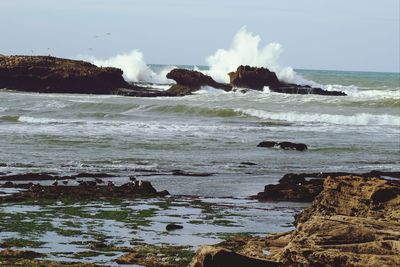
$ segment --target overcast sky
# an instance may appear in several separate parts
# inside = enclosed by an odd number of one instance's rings
[[[146,62],[151,63],[176,64],[192,64],[205,65],[205,58],[220,48],[229,48],[232,38],[243,25],[250,31],[261,36],[263,46],[271,42],[280,42],[285,50],[281,57],[281,63],[295,68],[318,69],[380,71],[400,71],[399,41],[400,37],[399,22],[400,11],[399,0],[273,0],[219,0],[82,0],[0,0],[0,54],[50,54],[62,57],[75,57],[79,55],[90,55],[100,58],[106,58],[121,53],[137,49],[143,52]]]

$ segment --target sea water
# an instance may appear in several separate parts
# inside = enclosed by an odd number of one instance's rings
[[[285,173],[331,171],[365,172],[372,170],[397,171],[400,161],[400,96],[399,73],[375,73],[308,70],[296,70],[297,75],[328,90],[342,90],[349,96],[291,95],[271,92],[267,87],[262,91],[249,91],[245,93],[238,87],[232,93],[206,87],[192,95],[183,97],[138,98],[110,95],[44,94],[0,90],[0,174],[12,174],[34,172],[49,172],[60,175],[104,172],[117,176],[105,179],[118,184],[126,183],[132,175],[151,182],[157,190],[167,190],[172,194],[172,198],[110,201],[86,201],[76,203],[62,202],[5,203],[0,205],[0,241],[28,239],[42,245],[26,248],[46,254],[45,258],[52,260],[79,261],[116,265],[115,260],[122,252],[95,255],[91,257],[79,257],[79,253],[87,251],[89,243],[100,239],[112,245],[128,246],[137,241],[154,244],[189,245],[194,251],[201,244],[215,244],[231,235],[240,234],[262,235],[293,229],[293,216],[308,204],[298,203],[261,203],[246,198],[263,190],[264,185],[277,182]],[[265,140],[301,142],[307,144],[309,149],[303,152],[256,147],[258,143]],[[212,174],[209,176],[177,176],[172,173],[178,169],[188,172]],[[172,222],[185,226],[181,231],[165,232],[165,225]],[[164,90],[171,86],[164,81],[157,83],[140,83]],[[170,67],[154,64],[149,70],[159,74]],[[207,67],[180,66],[207,72]]]
[[[4,91],[0,92],[0,173],[51,172],[63,174],[81,172],[105,172],[123,176],[146,174],[150,171],[166,175],[144,176],[158,189],[165,189],[174,194],[194,195],[215,197],[238,196],[249,196],[263,190],[265,184],[276,182],[283,174],[290,172],[345,171],[395,170],[400,162],[400,89],[398,73],[380,73],[304,70],[296,70],[306,79],[319,84],[325,89],[345,91],[349,96],[292,95],[270,92],[266,87],[264,91],[228,92],[205,87],[194,95],[182,97],[139,98],[109,95],[45,94]],[[309,148],[306,152],[286,151],[256,147],[258,143],[266,140],[299,142],[307,144]],[[190,177],[167,175],[176,169],[192,172],[206,172],[214,175],[206,177]],[[158,84],[158,88],[168,88],[170,85]],[[240,162],[252,162],[257,165],[244,165]],[[161,66],[152,66],[156,70]]]

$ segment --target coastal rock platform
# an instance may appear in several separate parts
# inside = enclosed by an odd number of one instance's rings
[[[381,178],[346,175],[348,176],[330,176],[325,179],[321,193],[316,197],[311,206],[300,213],[296,217],[296,230],[291,232],[275,234],[265,237],[263,241],[258,238],[244,240],[239,238],[226,241],[216,246],[228,249],[250,259],[255,259],[274,262],[280,266],[400,266],[400,182],[396,180],[386,180]],[[204,257],[204,252],[200,249],[192,261],[192,266],[215,266],[195,264],[199,261],[204,264],[206,259],[213,260],[212,253]]]

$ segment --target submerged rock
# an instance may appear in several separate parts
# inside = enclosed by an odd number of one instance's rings
[[[270,148],[275,147],[287,150],[294,150],[303,151],[308,149],[307,145],[302,143],[283,142],[265,141],[263,141],[256,146],[259,147],[266,147]]]
[[[203,86],[209,86],[217,89],[221,89],[225,91],[229,91],[233,88],[226,84],[219,83],[214,80],[209,76],[197,71],[184,69],[174,69],[168,73],[166,78],[175,80],[177,84],[172,86],[168,91],[173,94],[180,96],[188,95],[198,90]]]
[[[132,85],[131,88],[118,88],[115,92],[115,94],[124,96],[139,97],[171,97],[176,96],[178,95],[171,91],[163,91],[157,90],[150,88],[135,86]]]
[[[343,92],[337,91],[330,91],[324,90],[320,88],[313,88],[309,86],[304,86],[295,84],[291,84],[279,81],[276,74],[266,68],[260,67],[255,67],[247,66],[240,65],[236,71],[228,73],[230,80],[230,85],[234,87],[248,88],[261,91],[265,87],[269,87],[270,90],[274,92],[290,94],[316,94],[320,95],[343,96],[347,95]]]

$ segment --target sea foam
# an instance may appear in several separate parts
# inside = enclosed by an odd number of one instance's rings
[[[242,27],[233,38],[230,49],[219,49],[213,54],[209,56],[206,60],[210,68],[207,74],[211,75],[214,79],[220,82],[229,82],[228,72],[235,71],[239,65],[247,65],[259,67],[265,67],[275,72],[281,81],[300,84],[310,84],[310,81],[308,81],[298,74],[290,67],[282,67],[279,63],[279,58],[283,50],[282,45],[278,43],[271,43],[263,47],[260,46],[261,37],[252,33],[252,32],[247,31],[246,27]]]
[[[132,50],[132,51],[114,56],[107,59],[99,59],[94,57],[82,56],[85,59],[100,67],[111,67],[120,68],[123,72],[123,76],[127,81],[136,82],[166,83],[171,83],[171,80],[166,79],[166,74],[175,67],[170,66],[165,68],[158,73],[154,72],[146,63],[142,52],[138,50]]]

